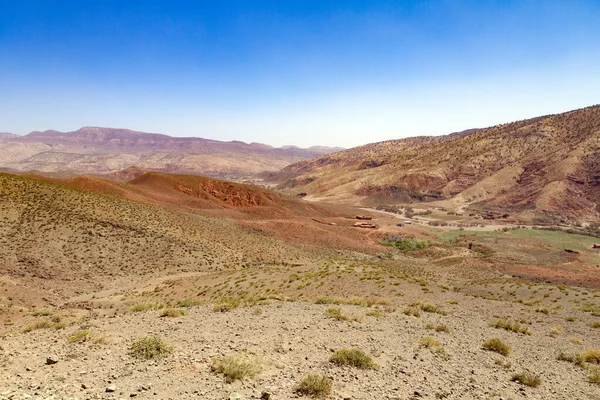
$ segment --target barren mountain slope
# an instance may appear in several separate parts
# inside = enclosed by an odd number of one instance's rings
[[[562,114],[542,117],[496,126],[465,135],[405,139],[372,144],[293,164],[268,177],[290,193],[306,192],[309,199],[325,198],[352,204],[374,205],[388,203],[407,203],[416,201],[453,199],[456,206],[481,202],[486,205],[553,212],[575,217],[587,216],[597,218],[600,214],[600,105]]]
[[[0,174],[0,261],[0,276],[8,276],[15,285],[9,285],[16,299],[32,294],[23,287],[42,293],[32,299],[42,303],[42,297],[51,302],[57,302],[75,294],[108,288],[144,277],[179,272],[205,272],[228,268],[237,268],[247,260],[262,262],[279,262],[294,260],[305,257],[305,252],[283,242],[276,241],[262,234],[242,228],[234,221],[187,214],[150,205],[13,175]]]
[[[21,171],[27,171],[85,173],[110,173],[135,165],[142,168],[174,172],[199,173],[217,175],[242,175],[278,169],[296,161],[339,150],[339,148],[316,147],[305,149],[292,146],[277,148],[258,143],[247,144],[239,141],[225,142],[199,138],[178,138],[165,135],[139,132],[123,129],[85,127],[73,132],[46,131],[42,132],[32,132],[25,136],[2,134],[0,138],[0,151],[3,155],[0,166]]]

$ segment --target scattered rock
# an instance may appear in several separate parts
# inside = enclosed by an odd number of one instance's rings
[[[110,386],[106,387],[105,392],[110,393],[115,392],[116,390],[116,386],[114,385],[108,385]]]
[[[52,365],[58,363],[59,359],[58,356],[54,355],[48,355],[46,359],[46,364],[48,365]]]

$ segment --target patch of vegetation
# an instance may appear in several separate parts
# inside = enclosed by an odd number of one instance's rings
[[[429,245],[428,241],[411,238],[404,239],[399,235],[390,234],[384,239],[380,241],[381,245],[390,246],[404,252],[426,249]]]
[[[586,362],[591,364],[600,365],[600,349],[590,349],[580,354],[582,360]]]
[[[107,341],[106,337],[102,335],[90,332],[88,329],[83,329],[76,332],[72,335],[67,338],[68,343],[76,343],[91,342],[99,344],[106,343]]]
[[[327,304],[340,305],[342,304],[369,307],[376,305],[389,306],[391,303],[389,299],[378,297],[370,297],[366,298],[360,297],[353,297],[349,298],[341,297],[318,296],[315,300],[315,304]]]
[[[159,302],[142,302],[132,306],[130,309],[133,312],[141,312],[151,310],[158,310],[164,308],[163,304]]]
[[[42,316],[48,316],[52,315],[52,311],[48,310],[40,310],[38,311],[32,312],[31,315],[35,317]]]
[[[305,396],[309,396],[315,398],[323,398],[328,396],[331,392],[333,383],[331,379],[325,375],[317,374],[308,374],[302,379],[298,385],[295,390],[298,394]]]
[[[324,312],[327,317],[341,321],[346,321],[359,322],[360,320],[359,318],[355,317],[351,317],[347,315],[342,313],[341,309],[333,307],[328,309]]]
[[[563,329],[560,327],[552,327],[550,330],[550,335],[554,337],[558,336],[559,335],[563,332]]]
[[[511,381],[512,381],[531,387],[536,388],[540,386],[542,382],[539,376],[529,371],[525,371],[520,373],[514,374],[511,377]]]
[[[515,321],[511,321],[506,319],[499,319],[489,325],[493,327],[498,329],[502,329],[513,332],[528,335],[533,335],[529,327],[522,325]]]
[[[511,350],[510,346],[498,338],[492,338],[484,343],[482,346],[484,350],[492,351],[502,355],[506,357],[510,354]]]
[[[181,309],[173,308],[166,308],[161,311],[160,316],[161,317],[177,317],[185,315],[185,311]]]
[[[417,318],[421,316],[421,314],[420,309],[414,307],[411,307],[407,308],[402,311],[404,315],[417,317]]]
[[[22,331],[26,333],[36,330],[43,329],[50,329],[50,328],[58,330],[58,329],[62,329],[66,326],[65,324],[60,322],[54,323],[48,320],[43,319],[45,320],[41,320],[33,322],[24,327]]]
[[[361,369],[375,369],[379,367],[373,360],[370,356],[361,350],[357,349],[346,348],[342,348],[335,351],[333,355],[330,358],[330,362],[339,366],[349,366]]]
[[[427,324],[426,327],[426,329],[434,330],[437,332],[439,332],[450,333],[450,329],[444,324],[432,325],[434,324]]]
[[[500,366],[505,369],[509,370],[512,366],[511,362],[507,360],[503,359],[496,359],[494,362],[494,364]]]
[[[434,353],[446,356],[448,354],[447,353],[445,349],[441,344],[441,343],[434,338],[430,337],[424,337],[420,339],[419,340],[419,347],[424,348],[430,349]]]
[[[131,347],[131,355],[136,358],[149,360],[150,359],[157,359],[165,357],[171,354],[173,350],[171,346],[162,341],[160,338],[154,337],[142,337],[134,342]]]
[[[377,310],[370,310],[365,313],[366,316],[370,316],[378,318],[384,317],[384,314],[381,312]]]
[[[242,305],[242,300],[238,297],[224,297],[219,299],[213,307],[213,311],[218,312],[227,312],[239,307]]]
[[[438,306],[435,305],[430,303],[422,302],[414,302],[410,304],[409,305],[409,306],[414,307],[419,307],[422,311],[430,313],[435,313],[443,316],[447,315],[447,312]]]
[[[227,356],[220,358],[214,360],[211,365],[211,369],[213,372],[221,374],[225,376],[226,381],[230,383],[236,380],[243,380],[247,378],[254,378],[257,374],[261,372],[261,368],[258,363],[241,357],[231,355],[233,356]]]
[[[587,378],[590,383],[594,383],[595,384],[600,385],[600,368],[596,367],[595,368],[591,368]]]
[[[185,299],[177,301],[176,306],[179,307],[185,308],[189,308],[201,305],[203,303],[199,300],[191,299]]]

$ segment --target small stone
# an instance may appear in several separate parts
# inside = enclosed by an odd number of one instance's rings
[[[232,392],[229,396],[229,400],[239,400],[243,399],[242,395],[236,392]]]
[[[116,387],[115,385],[111,385],[107,387],[106,388],[105,390],[107,393],[111,393],[116,391]]]
[[[267,391],[263,391],[261,394],[261,395],[260,399],[267,400],[269,400],[271,397],[271,393]]]
[[[58,356],[54,355],[48,355],[46,359],[46,364],[48,365],[52,365],[58,363],[59,359]]]

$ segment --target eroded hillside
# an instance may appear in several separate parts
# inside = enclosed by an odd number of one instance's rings
[[[492,127],[463,135],[407,139],[371,144],[291,165],[268,178],[290,193],[307,193],[307,199],[325,199],[351,204],[371,205],[428,201],[445,201],[444,205],[459,209],[467,205],[494,206],[516,211],[526,210],[551,213],[576,219],[589,218],[598,219],[600,215],[600,105],[562,114],[546,116]]]

